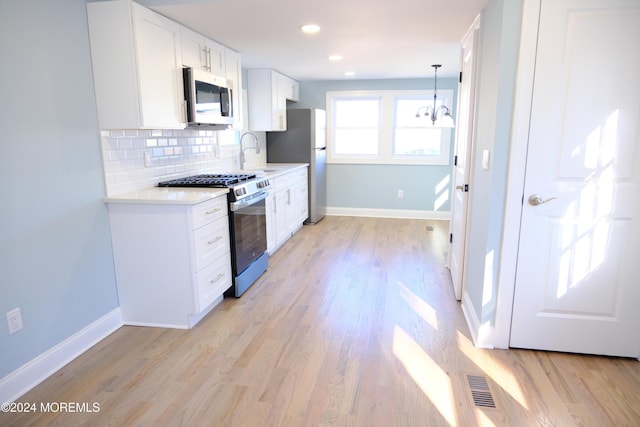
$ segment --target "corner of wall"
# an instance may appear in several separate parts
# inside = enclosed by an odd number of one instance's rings
[[[121,327],[123,323],[120,308],[116,308],[78,332],[27,363],[0,380],[0,402],[13,402],[52,375],[60,369]]]

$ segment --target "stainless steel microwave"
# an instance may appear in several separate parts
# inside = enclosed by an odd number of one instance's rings
[[[185,67],[183,71],[184,93],[188,125],[228,125],[233,124],[234,119],[233,115],[234,111],[233,106],[232,89],[232,85],[230,81],[206,71]]]

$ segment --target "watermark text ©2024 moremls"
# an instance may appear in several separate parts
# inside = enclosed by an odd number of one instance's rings
[[[1,404],[0,405],[0,413],[26,413],[30,412],[35,413],[95,413],[100,412],[100,402],[14,402],[6,402]]]

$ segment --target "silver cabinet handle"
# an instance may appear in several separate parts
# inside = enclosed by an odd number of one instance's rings
[[[218,281],[222,278],[224,277],[224,275],[223,273],[219,273],[214,279],[210,280],[210,283],[213,284]]]
[[[206,215],[210,215],[218,212],[222,210],[221,208],[216,208],[212,210],[210,210],[205,212]]]
[[[211,245],[219,241],[224,237],[220,236],[215,236],[217,237],[213,239],[208,241],[207,243],[210,245]]]
[[[533,206],[541,205],[550,201],[556,199],[556,197],[552,197],[548,199],[543,199],[540,195],[536,194],[532,194],[528,199],[529,204]]]

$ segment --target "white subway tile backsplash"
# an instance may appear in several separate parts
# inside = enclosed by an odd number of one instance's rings
[[[239,158],[240,152],[237,132],[231,131],[196,130],[187,129],[183,130],[104,130],[100,132],[107,197],[155,186],[161,181],[202,173],[220,173],[238,170],[240,166]],[[252,164],[260,163],[264,164],[266,159],[266,148],[264,144],[260,155],[254,157],[250,151],[246,153]],[[264,142],[266,138],[264,133],[259,133],[259,139]]]
[[[126,137],[124,138],[117,139],[117,143],[116,143],[118,150],[124,150],[131,149],[133,146],[132,138]]]

